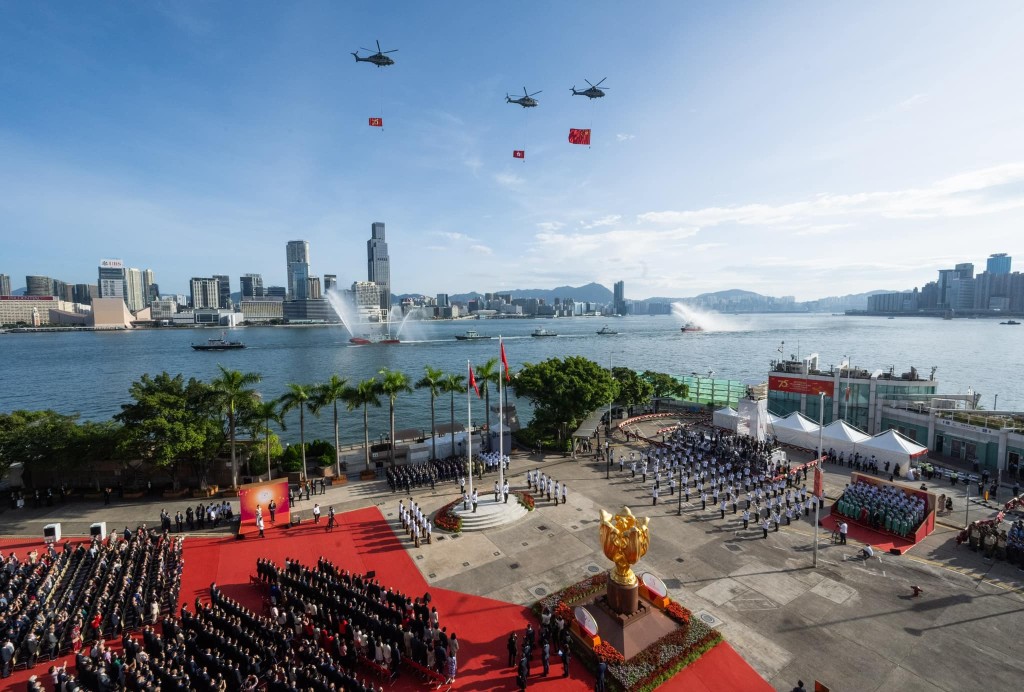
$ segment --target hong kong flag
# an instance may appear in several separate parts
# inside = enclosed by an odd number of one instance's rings
[[[383,127],[383,122],[382,118],[376,117],[370,117],[369,120],[369,126],[374,127]]]
[[[568,141],[572,144],[583,145],[590,145],[591,141],[591,129],[576,129],[574,128],[569,131]]]
[[[523,150],[514,150],[513,153],[513,157],[519,159],[525,159],[525,151]]]
[[[473,389],[476,393],[479,399],[482,396],[478,387],[475,376],[474,371],[471,365],[469,367],[469,387]],[[468,395],[468,389],[467,392]]]

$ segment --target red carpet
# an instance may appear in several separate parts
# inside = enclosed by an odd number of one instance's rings
[[[877,550],[888,552],[895,550],[902,555],[916,544],[912,541],[889,534],[873,530],[855,523],[846,517],[848,528],[848,544],[867,543]],[[831,531],[837,530],[838,521],[832,514],[821,518],[821,525]]]
[[[538,623],[529,608],[428,586],[392,529],[377,508],[373,507],[338,515],[339,525],[331,534],[324,531],[325,518],[321,524],[306,523],[291,529],[267,527],[265,539],[258,538],[255,529],[248,531],[246,539],[222,538],[195,538],[185,540],[185,564],[180,601],[191,603],[198,595],[207,600],[210,582],[215,582],[226,593],[259,613],[262,607],[262,591],[248,582],[259,556],[283,565],[286,556],[313,567],[321,554],[343,568],[362,572],[374,570],[381,582],[415,596],[429,591],[445,626],[460,639],[459,668],[454,690],[476,690],[515,689],[514,670],[503,665],[507,662],[505,643],[511,631],[523,632],[528,622]],[[658,689],[667,690],[771,690],[770,686],[724,642]],[[568,679],[561,677],[561,661],[552,655],[551,677],[542,678],[539,658],[535,658],[529,688],[563,692],[583,692],[594,689],[594,678],[574,657]],[[2,551],[17,550],[22,557],[32,546],[40,546],[39,540],[0,541]],[[44,678],[48,663],[4,680],[6,689],[22,684],[32,672]],[[406,674],[388,689],[400,692],[424,689]]]

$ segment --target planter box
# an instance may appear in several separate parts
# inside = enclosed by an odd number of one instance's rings
[[[360,480],[376,480],[376,475],[375,471],[371,470],[365,470],[360,472]]]
[[[329,480],[328,485],[335,486],[340,486],[348,484],[348,476],[339,476]]]

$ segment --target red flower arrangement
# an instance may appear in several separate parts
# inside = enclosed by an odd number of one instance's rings
[[[593,649],[594,653],[599,660],[603,660],[610,665],[614,665],[624,663],[624,656],[612,646],[606,642],[603,641]]]
[[[434,519],[434,523],[437,528],[455,533],[461,532],[462,524],[462,519],[455,513],[454,508],[461,500],[456,500],[446,505],[436,512]]]
[[[678,623],[685,625],[689,624],[691,616],[691,612],[675,601],[670,601],[668,605],[664,610],[665,614]]]
[[[520,504],[521,504],[529,511],[533,511],[535,508],[535,501],[531,494],[524,492],[517,492],[515,493]]]

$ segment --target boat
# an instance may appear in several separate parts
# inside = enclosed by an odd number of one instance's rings
[[[681,327],[681,332],[685,333],[692,332],[702,332],[705,330],[700,326],[692,322],[688,322]]]
[[[474,330],[467,330],[463,335],[455,335],[455,339],[461,341],[484,340],[489,340],[494,337],[480,334]]]
[[[559,334],[546,330],[545,328],[538,328],[531,333],[531,337],[555,337]]]
[[[396,338],[384,338],[375,340],[363,337],[353,337],[348,341],[354,345],[376,345],[374,344],[390,345],[402,343]]]
[[[1020,325],[1021,323],[1017,321],[1011,319],[1003,322],[998,323],[1001,325],[1006,325],[1011,326]]]
[[[193,349],[199,351],[219,351],[243,349],[246,348],[245,344],[237,341],[226,341],[223,332],[220,338],[211,338],[204,344],[191,344]]]
[[[606,325],[603,328],[596,332],[599,335],[616,335],[619,333],[611,329]]]

